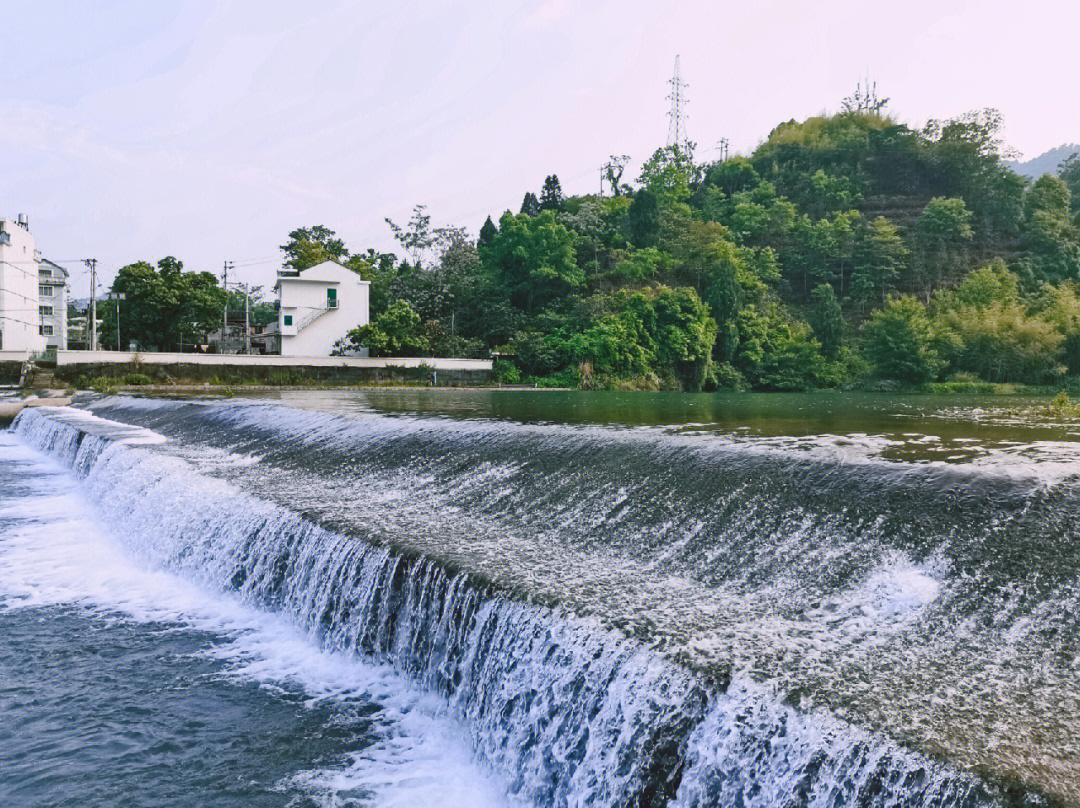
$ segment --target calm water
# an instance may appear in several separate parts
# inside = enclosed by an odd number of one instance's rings
[[[108,729],[134,748],[133,789],[154,781],[155,741],[200,776],[190,795],[213,792],[231,778],[247,778],[236,804],[463,804],[740,806],[803,805],[908,806],[1080,803],[1080,426],[1047,418],[1044,400],[832,394],[703,396],[502,391],[293,392],[227,400],[108,399],[81,409],[26,414],[3,444],[13,503],[0,516],[0,577],[15,638],[2,652],[19,661],[35,650],[33,625],[46,624],[39,648],[70,644],[79,682],[95,692],[133,657],[174,661],[145,665],[95,713],[129,716]],[[50,722],[53,735],[14,753],[15,765],[35,771],[55,744],[74,780],[96,761]],[[223,698],[234,707],[233,720],[200,725],[198,742],[185,742],[184,715],[213,712]],[[44,664],[16,680],[18,692],[57,687]],[[83,776],[87,804],[112,804]],[[172,688],[184,695],[167,710],[154,695]],[[114,651],[104,660],[87,635]],[[308,740],[280,747],[282,734]]]

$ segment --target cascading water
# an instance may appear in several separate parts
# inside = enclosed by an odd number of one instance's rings
[[[984,768],[988,781],[890,740],[887,700],[866,692],[904,678],[897,700],[921,692],[911,673],[943,635],[928,636],[924,621],[930,605],[966,616],[974,591],[943,576],[961,564],[977,565],[981,544],[963,528],[928,549],[924,532],[973,499],[1019,515],[999,531],[1048,508],[1047,497],[993,481],[983,488],[959,476],[917,523],[885,543],[850,543],[852,533],[887,537],[890,527],[862,501],[842,502],[836,492],[777,514],[764,505],[806,475],[837,481],[837,471],[804,459],[782,474],[776,457],[758,453],[734,470],[725,463],[739,448],[705,446],[684,436],[404,418],[346,418],[260,405],[113,402],[96,408],[108,421],[76,410],[23,412],[12,429],[20,439],[72,467],[96,504],[143,559],[285,616],[317,637],[325,647],[387,662],[441,698],[468,726],[476,754],[506,777],[514,794],[534,805],[863,806],[1043,804],[1038,783],[1004,788],[1013,773]],[[886,504],[904,502],[913,481],[896,477],[875,486]],[[898,662],[903,641],[911,644],[911,660],[870,679],[876,665]],[[1074,596],[1060,574],[1050,583],[1060,602]],[[962,753],[929,743],[927,750],[969,765]],[[753,534],[790,535],[768,551]],[[682,469],[698,483],[689,491],[677,477]],[[863,486],[880,469],[855,470]],[[1052,684],[1062,671],[1046,666],[1040,673]],[[978,633],[966,633],[955,647],[967,649]]]

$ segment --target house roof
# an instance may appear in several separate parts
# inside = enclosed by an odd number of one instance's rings
[[[41,258],[39,262],[39,269],[45,267],[54,271],[58,270],[66,280],[70,275],[67,269],[45,258]]]
[[[290,281],[313,282],[331,284],[337,284],[345,280],[360,284],[367,284],[371,282],[364,280],[354,271],[335,261],[328,260],[301,270],[279,270],[274,290],[278,290],[282,281]],[[334,278],[335,274],[339,278]]]

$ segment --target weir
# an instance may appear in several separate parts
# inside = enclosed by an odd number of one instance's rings
[[[1064,740],[1041,768],[1022,758],[1010,770],[990,755],[969,761],[978,733],[951,746],[936,743],[931,720],[910,739],[890,730],[924,692],[912,668],[936,662],[939,680],[988,673],[968,620],[983,620],[970,604],[993,583],[988,574],[1023,560],[977,543],[978,532],[997,519],[999,537],[1029,530],[1033,519],[1046,529],[1025,545],[1030,564],[1046,570],[1038,599],[1007,625],[974,627],[1023,644],[1021,616],[1048,615],[1037,629],[1057,629],[1034,653],[1067,653],[1073,626],[1048,614],[1074,597],[1068,571],[1053,575],[1052,541],[1068,535],[1072,525],[1047,520],[1072,490],[937,471],[933,503],[904,531],[888,515],[927,480],[871,467],[855,470],[856,485],[874,485],[878,515],[864,501],[841,504],[844,483],[826,462],[804,461],[778,476],[778,458],[670,435],[385,417],[347,418],[274,406],[113,401],[95,407],[101,418],[79,410],[25,411],[12,427],[21,440],[67,464],[138,557],[293,619],[327,646],[389,663],[441,697],[468,724],[477,756],[503,774],[522,801],[543,806],[969,806],[1049,803],[1073,798],[1067,708],[1052,716]],[[818,502],[767,510],[782,488],[808,478],[835,483]],[[928,547],[925,535],[973,504],[989,512]],[[1038,669],[1042,685],[1063,696],[1071,659]],[[951,671],[929,652],[947,639],[963,664]],[[803,551],[789,543],[768,556],[763,538],[794,531]],[[955,616],[947,632],[925,624],[929,608]],[[900,640],[910,645],[913,667],[900,665]],[[674,478],[688,468],[692,489]]]

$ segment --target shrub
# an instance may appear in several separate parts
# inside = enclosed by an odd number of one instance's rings
[[[492,370],[494,379],[500,384],[518,384],[521,380],[521,372],[514,363],[507,360],[495,360]]]
[[[117,391],[119,386],[115,378],[104,376],[97,376],[90,383],[91,389],[95,392],[104,395],[114,395]]]
[[[137,386],[154,384],[154,380],[148,375],[141,373],[128,373],[123,375],[117,380],[118,384],[124,385]]]

